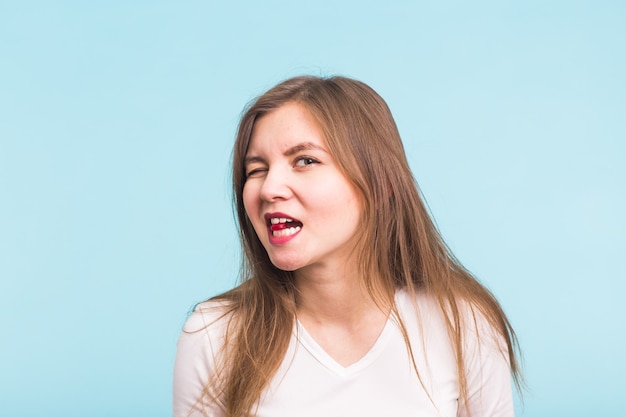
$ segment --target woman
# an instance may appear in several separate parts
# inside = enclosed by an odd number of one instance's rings
[[[179,341],[174,375],[174,416],[244,416],[481,416],[513,416],[511,374],[517,383],[520,376],[515,353],[516,337],[498,302],[450,253],[430,218],[411,173],[394,120],[384,100],[366,84],[347,78],[298,77],[282,82],[258,98],[242,116],[233,153],[233,184],[244,256],[241,285],[198,306],[189,318]]]

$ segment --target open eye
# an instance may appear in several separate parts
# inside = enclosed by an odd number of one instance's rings
[[[305,167],[314,164],[319,163],[319,161],[314,158],[309,157],[305,156],[301,156],[296,159],[294,165],[297,167]]]

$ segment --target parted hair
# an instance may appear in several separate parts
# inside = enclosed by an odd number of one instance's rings
[[[244,112],[239,125],[233,151],[232,176],[235,207],[243,253],[240,282],[235,288],[212,299],[227,307],[224,316],[228,323],[224,344],[219,357],[218,366],[198,402],[219,401],[229,417],[253,416],[255,405],[277,371],[286,354],[296,317],[296,291],[292,272],[278,269],[271,262],[246,213],[243,202],[243,190],[246,180],[244,161],[256,121],[286,103],[296,103],[308,110],[320,127],[329,151],[341,171],[361,195],[363,205],[356,243],[357,269],[369,294],[380,308],[393,313],[400,319],[393,301],[396,291],[403,289],[410,293],[421,291],[431,296],[443,313],[456,360],[461,404],[467,399],[467,382],[464,367],[464,336],[468,322],[467,311],[479,313],[504,342],[503,353],[509,361],[513,378],[519,387],[521,380],[516,336],[498,301],[450,252],[430,216],[408,163],[396,124],[386,103],[371,87],[357,80],[338,76],[328,78],[301,76],[283,81],[254,100]],[[401,319],[400,323],[409,355],[413,352]]]

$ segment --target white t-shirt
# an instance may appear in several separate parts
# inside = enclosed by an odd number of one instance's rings
[[[399,291],[396,296],[396,305],[408,332],[419,376],[415,372],[401,331],[393,317],[389,319],[379,337],[368,353],[357,362],[347,367],[340,365],[317,344],[300,323],[296,321],[287,353],[278,371],[258,402],[257,417],[264,417],[381,417],[385,416],[404,417],[443,417],[466,416],[465,407],[459,404],[459,391],[456,363],[441,311],[433,301],[421,294],[415,296],[419,313],[414,309],[414,302],[406,291]],[[225,320],[216,320],[220,314],[214,303],[208,302],[199,305],[189,318],[179,339],[174,374],[173,417],[202,416],[220,417],[224,415],[219,403],[204,403],[204,415],[200,410],[198,400],[214,369],[216,355],[223,339]],[[510,368],[502,342],[478,315],[476,322],[469,317],[465,341],[465,354],[469,409],[473,417],[510,417],[514,415],[513,408]],[[476,335],[476,325],[480,333],[480,340]]]

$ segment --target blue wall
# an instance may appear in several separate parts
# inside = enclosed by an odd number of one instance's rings
[[[227,180],[231,143],[240,110],[251,98],[285,77],[304,73],[349,75],[368,82],[387,100],[396,117],[413,169],[445,238],[461,260],[499,297],[520,335],[529,390],[517,415],[533,417],[623,416],[626,274],[623,260],[626,204],[626,5],[620,1],[397,1],[393,2],[319,1],[307,4],[289,1],[30,1],[0,2],[0,416],[170,416],[171,373],[176,339],[191,305],[234,284],[239,257]]]

